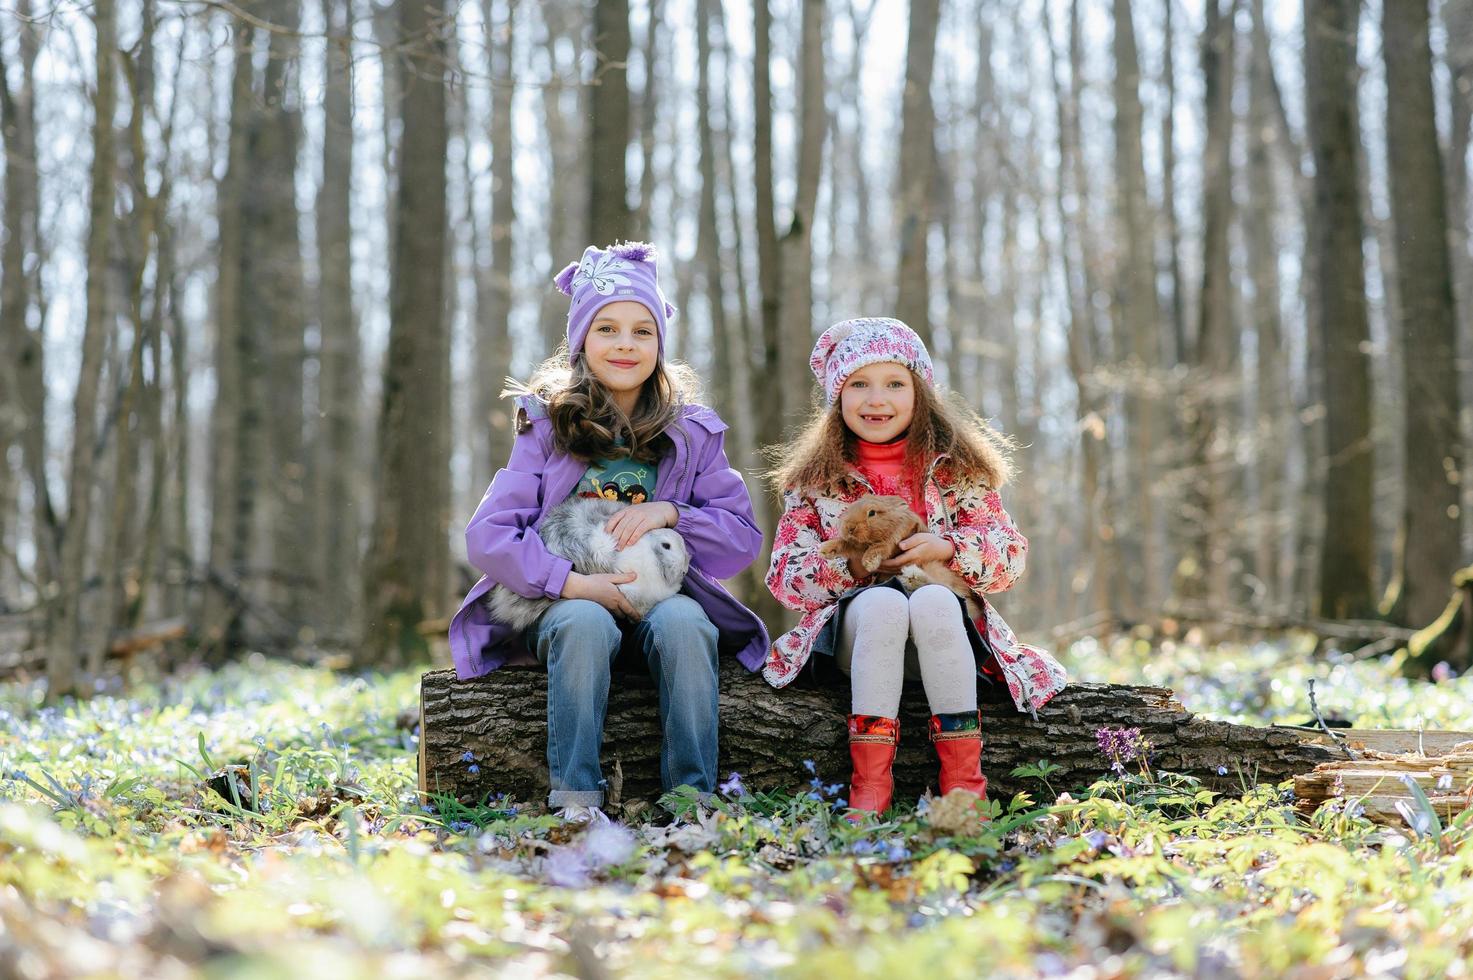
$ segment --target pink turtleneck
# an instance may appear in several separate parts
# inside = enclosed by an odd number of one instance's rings
[[[907,471],[906,464],[907,440],[903,437],[882,445],[856,439],[856,463],[859,470],[869,481],[878,495],[901,495],[917,515],[925,519],[924,501],[918,490],[918,481],[915,474]]]

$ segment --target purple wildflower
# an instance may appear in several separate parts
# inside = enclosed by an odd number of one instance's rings
[[[738,797],[746,795],[746,789],[738,772],[731,772],[727,781],[719,784],[718,789],[723,795]]]
[[[475,758],[474,752],[467,750],[461,755],[461,761],[468,763],[473,762]]]

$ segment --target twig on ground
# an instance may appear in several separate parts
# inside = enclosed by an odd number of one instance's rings
[[[1330,738],[1332,743],[1341,749],[1348,759],[1353,761],[1358,759],[1358,755],[1353,752],[1340,736],[1330,729],[1323,718],[1318,707],[1314,688],[1315,678],[1310,678],[1307,683],[1309,700],[1313,715],[1323,732]]]

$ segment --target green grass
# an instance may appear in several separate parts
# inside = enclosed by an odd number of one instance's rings
[[[887,976],[1074,975],[1460,976],[1473,953],[1473,850],[1467,818],[1422,830],[1377,828],[1336,802],[1304,818],[1281,787],[1259,786],[1219,798],[1183,778],[1128,766],[1126,775],[1048,800],[997,800],[995,820],[982,827],[955,800],[855,827],[838,818],[823,782],[842,783],[847,773],[817,773],[818,786],[754,797],[733,791],[714,813],[696,813],[684,797],[667,801],[685,820],[589,834],[507,800],[481,810],[427,808],[413,793],[415,673],[355,678],[260,658],[59,710],[40,708],[34,688],[0,685],[0,974],[132,976],[460,976],[547,973],[665,976]],[[1315,676],[1321,711],[1367,726],[1473,728],[1470,682],[1410,683],[1382,662],[1312,663],[1292,644],[1202,650],[1118,641],[1106,647],[1085,641],[1066,653],[1076,678],[1171,685],[1193,711],[1243,722],[1306,720],[1305,680]],[[246,765],[261,788],[261,814],[237,808],[202,786],[200,776],[225,762]]]

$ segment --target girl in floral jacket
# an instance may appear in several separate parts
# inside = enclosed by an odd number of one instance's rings
[[[1034,712],[1065,686],[1064,669],[1046,651],[1021,643],[983,597],[1009,588],[1023,572],[1027,543],[1003,508],[997,489],[1010,476],[1005,440],[969,411],[944,400],[933,386],[932,363],[921,339],[902,321],[870,317],[836,323],[817,341],[810,362],[830,406],[781,455],[773,475],[786,505],[776,532],[767,584],[780,603],[803,614],[798,626],[772,644],[763,675],[776,688],[790,683],[805,666],[831,664],[849,676],[852,695],[848,724],[852,764],[850,806],[879,813],[891,804],[902,680],[920,676],[933,714],[928,728],[940,760],[940,792],[963,788],[985,796],[976,678],[980,674],[1003,680],[1019,710]],[[902,496],[928,528],[900,542],[901,551],[870,575],[844,557],[821,554],[845,508],[866,493]],[[943,561],[967,583],[984,615],[972,622],[960,597],[942,585],[929,584],[908,593],[895,577],[907,564]]]

